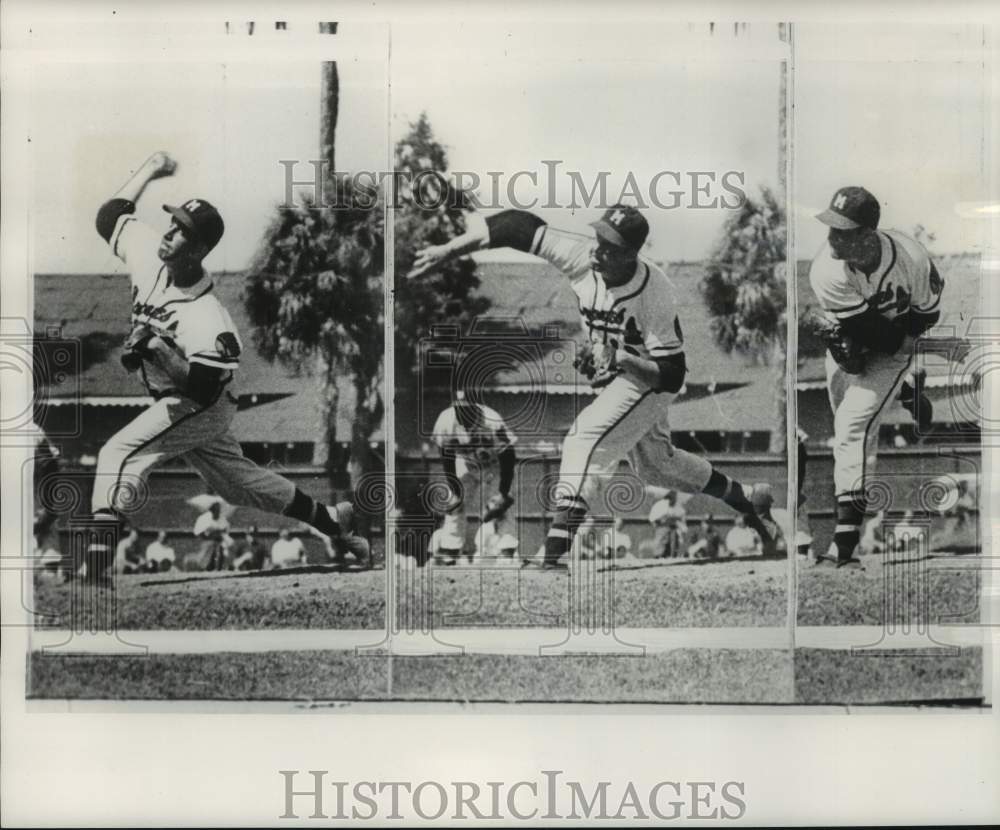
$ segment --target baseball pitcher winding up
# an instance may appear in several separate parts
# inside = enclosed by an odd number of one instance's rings
[[[420,276],[446,260],[481,249],[508,247],[543,258],[565,274],[578,300],[586,342],[577,366],[600,394],[582,410],[562,445],[558,495],[544,547],[543,567],[559,567],[603,482],[613,477],[620,461],[626,458],[644,483],[712,495],[746,516],[768,551],[773,545],[772,535],[754,511],[747,487],[714,469],[709,460],[671,445],[668,407],[682,387],[687,369],[682,331],[676,312],[673,287],[663,270],[639,254],[649,232],[648,222],[634,206],[614,205],[593,225],[596,239],[558,231],[530,212],[510,209],[484,219],[473,214],[468,231],[445,244],[420,250],[410,277]]]
[[[97,213],[96,230],[130,271],[132,298],[131,331],[121,360],[127,371],[138,373],[155,403],[108,440],[99,453],[92,505],[94,520],[116,526],[129,508],[129,491],[157,464],[182,455],[214,491],[232,504],[250,506],[306,522],[339,545],[367,548],[367,542],[353,533],[353,507],[346,501],[333,508],[315,501],[286,478],[247,459],[229,428],[238,405],[229,388],[240,363],[242,345],[230,315],[214,293],[212,281],[201,262],[222,238],[225,224],[216,208],[204,199],[191,199],[176,207],[162,206],[171,216],[170,226],[162,236],[135,218],[136,202],[152,180],[173,175],[177,163],[164,152],[155,153]],[[108,559],[105,545],[93,540],[88,548],[88,579],[100,580]]]

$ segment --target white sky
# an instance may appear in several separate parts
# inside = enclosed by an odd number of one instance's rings
[[[723,60],[735,40],[723,33],[709,41],[706,27],[518,25],[503,27],[455,23],[451,25],[401,25],[393,27],[392,96],[394,141],[424,109],[438,140],[448,147],[450,169],[476,172],[483,180],[487,171],[537,171],[540,183],[536,189],[525,180],[516,192],[520,200],[546,196],[544,160],[563,160],[562,171],[577,170],[589,186],[601,170],[610,171],[608,194],[613,200],[631,170],[644,189],[658,171],[744,171],[747,190],[777,185],[777,116],[780,48],[773,24],[742,34],[743,60]],[[651,209],[646,212],[651,228],[652,256],[672,260],[702,257],[725,217],[722,209]],[[600,211],[583,208],[575,215],[568,209],[536,211],[554,225],[583,232]],[[569,178],[560,172],[556,199],[565,206],[571,199]],[[661,202],[670,204],[668,191],[678,189],[670,179],[662,179]],[[716,186],[711,196],[727,195]]]
[[[982,63],[982,27],[896,26],[891,27],[802,25],[797,27],[795,176],[798,210],[798,246],[801,257],[810,258],[821,244],[826,229],[813,218],[840,185],[865,185],[882,203],[882,225],[908,232],[920,223],[937,236],[932,250],[943,253],[981,250],[988,241],[988,222],[959,216],[960,205],[989,200],[984,118],[996,104],[985,99],[990,75]]]
[[[400,23],[392,26],[392,139],[398,138],[422,109],[427,111],[438,139],[448,146],[452,170],[546,173],[542,160],[561,160],[557,198],[569,201],[568,170],[578,170],[588,185],[602,169],[610,172],[609,193],[616,194],[629,170],[644,187],[658,171],[743,170],[748,191],[777,182],[778,59],[784,52],[772,24],[753,24],[736,38],[726,26],[709,39],[705,25],[466,24],[436,21],[429,24]],[[34,155],[34,271],[108,271],[117,265],[93,229],[95,207],[116,190],[132,168],[157,148],[174,152],[182,165],[176,178],[154,183],[139,211],[153,222],[167,223],[159,204],[198,195],[217,203],[227,222],[226,237],[207,262],[212,269],[237,269],[245,266],[284,187],[280,158],[315,158],[318,136],[319,61],[307,55],[178,63],[142,46],[151,35],[144,29],[129,32],[130,52],[95,52],[87,38],[73,30],[79,60],[62,45],[58,61],[38,61],[33,68],[30,136]],[[885,225],[909,231],[920,222],[937,235],[937,251],[979,250],[984,223],[960,217],[956,206],[987,199],[983,142],[984,81],[979,30],[973,27],[873,28],[804,24],[796,26],[796,180],[799,256],[811,256],[824,231],[811,217],[842,183],[864,184],[882,200]],[[354,57],[339,62],[342,96],[338,137],[338,168],[383,169],[388,155],[383,61],[386,27],[341,26],[340,41],[356,38]],[[652,254],[664,260],[703,258],[726,215],[725,210],[649,209]],[[541,211],[554,225],[584,231],[596,209]],[[523,180],[517,192],[523,199],[546,194]],[[176,26],[173,46],[199,30]],[[663,199],[675,185],[661,182]]]
[[[222,241],[205,262],[212,269],[239,269],[246,265],[275,207],[284,197],[284,170],[278,159],[302,159],[294,177],[310,180],[313,169],[306,161],[318,158],[320,61],[297,59],[293,48],[284,60],[273,60],[266,54],[255,60],[212,61],[166,60],[150,41],[147,60],[141,60],[143,37],[134,37],[132,54],[108,53],[110,61],[79,49],[79,60],[63,51],[60,62],[36,64],[32,72],[31,139],[34,155],[34,272],[107,272],[120,267],[94,229],[95,211],[151,153],[162,148],[177,157],[179,167],[176,176],[151,183],[139,205],[140,216],[164,229],[170,220],[159,206],[200,195],[219,207],[228,228]],[[385,27],[374,27],[373,60],[339,61],[341,95],[337,142],[337,168],[383,169],[388,158],[386,68],[376,49],[386,36]],[[228,39],[247,46],[277,42],[275,34],[265,41],[258,32],[252,42],[247,36]]]

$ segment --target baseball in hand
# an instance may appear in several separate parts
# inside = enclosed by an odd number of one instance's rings
[[[152,155],[147,163],[149,165],[154,178],[171,176],[177,170],[177,162],[167,153],[163,151],[158,151]]]

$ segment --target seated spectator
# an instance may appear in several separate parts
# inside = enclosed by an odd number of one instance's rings
[[[725,552],[722,539],[714,523],[714,516],[710,514],[700,525],[700,535],[697,541],[688,548],[688,556],[696,558],[717,558]]]
[[[128,527],[122,538],[118,543],[115,556],[115,572],[119,574],[130,574],[139,572],[142,567],[142,555],[139,549],[139,531],[133,527]]]
[[[882,526],[884,519],[885,511],[880,509],[866,524],[860,542],[861,554],[876,554],[883,553],[885,548],[884,541],[884,534]]]
[[[624,520],[620,517],[615,517],[611,531],[606,534],[605,558],[612,559],[621,559],[631,555],[632,549],[632,541],[630,535],[624,532]]]
[[[735,525],[728,533],[725,540],[725,546],[731,556],[747,556],[759,554],[761,550],[760,540],[756,533],[746,525],[746,518],[741,514],[736,517]]]
[[[256,538],[257,528],[252,526],[246,532],[241,542],[236,546],[233,561],[233,568],[238,571],[255,570],[263,570],[267,557],[266,547]]]
[[[57,516],[41,507],[35,514],[33,524],[34,546],[34,554],[38,568],[42,574],[61,579],[68,579],[71,575],[71,563],[64,562],[58,546]]]
[[[447,565],[455,565],[460,563],[463,546],[463,541],[456,533],[446,532],[443,526],[436,529],[432,534],[429,544],[429,554],[434,564]]]
[[[751,500],[758,515],[772,537],[774,554],[787,555],[788,549],[787,542],[785,538],[783,525],[778,520],[774,512],[774,500],[771,485],[765,482],[755,484],[752,491]],[[785,522],[788,518],[785,510],[779,509]]]
[[[219,502],[214,502],[208,510],[199,516],[194,526],[193,534],[202,541],[199,556],[202,566],[206,570],[222,570],[226,565],[226,549],[231,540],[228,533],[230,526],[228,520],[221,515],[221,506]]]
[[[292,536],[288,528],[281,528],[279,532],[279,538],[273,543],[270,556],[272,569],[279,569],[292,566],[305,564],[305,548],[300,538]]]
[[[671,558],[681,556],[685,550],[685,541],[687,534],[686,511],[678,502],[677,491],[669,490],[663,498],[654,504],[650,512],[650,522],[655,526],[654,539],[658,551],[657,555],[662,558]]]
[[[151,572],[163,572],[171,570],[176,565],[176,554],[174,548],[167,544],[168,535],[166,530],[160,530],[157,535],[156,539],[146,547],[143,565],[144,569]]]

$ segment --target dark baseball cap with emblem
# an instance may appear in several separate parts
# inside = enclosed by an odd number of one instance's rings
[[[599,237],[617,246],[625,248],[638,252],[645,242],[649,232],[648,223],[636,207],[617,204],[606,210],[601,219],[591,224]]]
[[[815,217],[820,221],[836,229],[849,230],[865,227],[872,229],[877,228],[880,218],[880,206],[878,200],[865,188],[857,186],[849,186],[838,189],[831,200],[830,207]]]
[[[163,209],[172,215],[178,223],[188,231],[196,239],[208,245],[209,249],[214,248],[223,236],[225,228],[222,218],[217,209],[210,203],[204,199],[197,198],[188,200],[178,207],[163,204]]]

